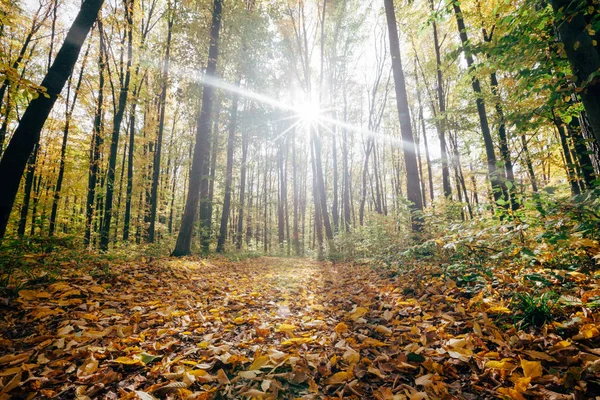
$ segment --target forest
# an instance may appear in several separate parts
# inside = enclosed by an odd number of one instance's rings
[[[576,400],[600,397],[600,0],[0,0],[0,399],[358,399],[397,400],[453,399]]]

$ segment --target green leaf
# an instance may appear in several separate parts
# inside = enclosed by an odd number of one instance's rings
[[[141,353],[140,356],[141,361],[145,364],[149,364],[154,362],[155,361],[162,359],[164,357],[161,355],[157,355],[159,356],[152,355],[145,353]]]

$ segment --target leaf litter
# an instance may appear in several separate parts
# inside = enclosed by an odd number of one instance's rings
[[[504,273],[504,281],[473,294],[463,290],[437,266],[421,265],[397,272],[357,265],[321,263],[304,259],[262,258],[233,263],[223,259],[203,260],[190,258],[132,262],[113,266],[113,274],[100,276],[74,268],[66,268],[58,282],[20,291],[17,297],[2,302],[0,325],[0,400],[12,398],[203,399],[327,399],[331,398],[399,400],[509,398],[580,399],[600,392],[600,336],[597,313],[581,306],[596,286],[592,279],[587,284],[577,275],[580,296],[569,295],[579,305],[564,315],[568,320],[545,325],[541,331],[516,329],[505,297],[517,279]]]

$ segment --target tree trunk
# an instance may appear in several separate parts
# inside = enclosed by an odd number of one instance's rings
[[[416,155],[414,149],[414,141],[412,129],[410,121],[410,116],[404,75],[401,58],[398,35],[397,25],[393,0],[384,0],[389,37],[390,52],[392,60],[392,67],[395,85],[397,111],[400,123],[407,179],[407,197],[411,204],[411,210],[413,211],[412,222],[412,228],[415,232],[421,230],[422,218],[413,212],[423,210],[423,202],[421,194],[420,185]]]
[[[103,140],[103,129],[102,125],[104,96],[104,72],[106,64],[104,36],[102,28],[102,24],[99,20],[98,26],[99,30],[100,47],[98,65],[99,63],[99,89],[93,127],[93,133],[90,150],[90,160],[86,206],[86,229],[84,239],[84,243],[86,247],[90,245],[92,229],[92,222],[95,210],[94,203],[96,196],[96,190]]]
[[[161,168],[160,169],[162,150],[162,144],[164,129],[164,125],[169,73],[170,51],[172,34],[172,30],[174,22],[174,10],[169,10],[166,47],[162,75],[162,82],[161,93],[159,101],[160,112],[156,146],[156,150],[154,154],[153,173],[151,191],[151,197],[150,224],[148,232],[148,242],[153,244],[155,240],[156,218],[159,199],[158,193]]]
[[[600,80],[596,75],[588,84],[587,82],[591,75],[597,73],[600,68],[600,52],[593,42],[593,38],[588,31],[588,24],[585,19],[584,14],[580,9],[581,2],[568,0],[551,0],[556,17],[555,24],[574,73],[578,78],[577,83],[583,90],[579,93],[585,108],[596,142],[600,145]]]
[[[224,247],[227,236],[227,226],[229,218],[231,205],[233,165],[233,161],[235,141],[235,135],[237,127],[237,119],[239,96],[236,92],[233,96],[231,111],[231,117],[229,125],[229,129],[227,149],[227,158],[223,206],[221,218],[219,236],[218,238],[216,252],[220,253],[224,253]],[[240,79],[238,79],[237,87],[239,87]]]
[[[446,140],[446,114],[445,96],[443,84],[443,79],[441,57],[441,48],[439,40],[436,21],[433,18],[432,23],[434,44],[434,48],[436,57],[436,63],[437,95],[439,111],[439,120],[436,125],[440,142],[440,147],[442,166],[442,175],[444,198],[451,198],[452,192],[449,174],[447,149]],[[433,0],[430,0],[429,3],[432,14],[435,10]],[[433,202],[433,192],[431,186],[431,174],[430,176],[430,192],[432,195],[431,199]]]
[[[191,242],[194,223],[197,215],[200,196],[200,186],[202,178],[202,172],[206,156],[206,150],[210,133],[210,125],[213,102],[213,90],[212,86],[204,85],[202,100],[202,108],[198,116],[196,140],[185,208],[181,226],[174,251],[172,252],[172,256],[183,256],[191,254]],[[218,55],[219,32],[221,24],[222,6],[223,0],[214,0],[214,5],[211,29],[208,61],[205,76],[211,78],[216,76],[216,70]]]
[[[121,84],[118,102],[113,120],[108,168],[106,180],[106,191],[105,206],[103,218],[103,225],[100,234],[100,250],[107,251],[109,246],[111,221],[113,213],[113,205],[114,187],[118,146],[121,126],[126,106],[131,76],[131,71],[133,47],[133,9],[135,0],[127,0],[125,3],[125,15],[127,22],[127,59],[126,68],[124,72],[125,76]]]
[[[249,141],[248,132],[247,134],[245,128],[242,132],[242,156],[240,170],[240,184],[238,220],[236,231],[236,249],[240,250],[242,247],[242,240],[245,206],[246,179],[247,169],[247,157]],[[247,216],[250,217],[250,211]],[[249,209],[251,209],[251,205],[249,205]],[[248,225],[250,225],[249,221]]]
[[[457,23],[460,38],[471,78],[472,87],[476,97],[476,104],[483,138],[487,161],[488,177],[490,181],[495,202],[497,202],[502,199],[505,203],[504,206],[508,205],[505,186],[502,183],[497,170],[495,150],[489,126],[484,102],[482,96],[480,81],[475,75],[473,57],[471,51],[467,33],[459,3],[454,1],[453,6]]]
[[[574,196],[579,195],[581,191],[578,183],[577,176],[574,169],[574,165],[567,139],[567,130],[565,124],[559,117],[555,116],[554,121],[553,121],[557,129],[560,142],[563,152],[566,173],[571,189],[572,195]]]
[[[41,84],[46,90],[47,96],[42,95],[31,101],[24,114],[0,162],[0,187],[4,188],[0,194],[0,239],[4,236],[12,208],[27,161],[35,146],[39,142],[40,133],[47,118],[74,67],[84,41],[88,34],[97,16],[104,0],[85,0],[69,31],[61,48]]]

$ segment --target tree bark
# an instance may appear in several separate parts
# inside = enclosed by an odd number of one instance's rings
[[[116,167],[120,130],[127,102],[128,95],[131,76],[131,71],[133,48],[133,8],[136,0],[127,0],[125,3],[125,15],[127,22],[127,61],[124,73],[124,78],[121,83],[118,102],[113,120],[108,167],[106,181],[106,189],[105,206],[103,218],[103,225],[100,234],[100,250],[107,252],[110,240],[110,231],[113,212],[113,202]]]
[[[213,90],[212,86],[204,85],[202,100],[202,107],[198,117],[196,140],[189,182],[185,208],[181,226],[174,251],[172,252],[172,256],[183,256],[191,254],[191,242],[193,229],[197,214],[200,197],[200,186],[202,178],[202,172],[206,156],[206,150],[210,133],[210,125],[213,102]],[[216,71],[218,55],[219,36],[221,23],[222,9],[223,0],[214,0],[214,5],[212,19],[208,60],[205,75],[208,79],[216,76]]]
[[[409,108],[404,75],[401,58],[397,25],[393,0],[384,0],[389,37],[390,52],[392,60],[392,67],[395,85],[397,111],[400,123],[407,179],[407,198],[411,202],[412,218],[412,228],[414,232],[421,231],[422,218],[414,212],[423,211],[423,202],[421,194],[420,185],[413,134],[410,119]]]
[[[558,30],[560,38],[564,45],[564,49],[573,71],[578,78],[577,83],[581,90],[580,95],[596,141],[600,145],[600,77],[594,76],[589,83],[590,76],[597,73],[600,68],[600,52],[593,42],[594,38],[587,31],[588,24],[579,6],[586,6],[584,2],[565,0],[551,0],[556,18],[555,24]]]
[[[233,161],[235,141],[235,136],[237,128],[237,119],[239,96],[236,92],[233,95],[231,111],[231,117],[229,125],[229,129],[227,149],[227,158],[223,206],[221,218],[219,236],[218,238],[216,252],[220,253],[224,253],[224,247],[227,236],[227,226],[230,213],[231,204],[233,165]],[[239,87],[240,81],[239,78],[237,86]]]
[[[508,205],[505,186],[502,183],[497,170],[495,150],[490,130],[484,101],[483,101],[480,80],[476,77],[475,72],[474,60],[472,55],[466,30],[459,2],[453,2],[453,6],[459,33],[468,68],[471,75],[471,81],[473,90],[476,97],[476,104],[483,138],[487,161],[488,177],[490,181],[495,202],[502,200]]]
[[[84,239],[84,243],[86,247],[90,245],[92,230],[92,222],[94,214],[94,203],[96,196],[96,190],[103,140],[102,136],[103,134],[102,124],[104,95],[104,86],[105,82],[104,75],[105,66],[106,66],[104,37],[102,28],[102,24],[99,20],[98,24],[99,32],[100,48],[98,61],[99,77],[99,87],[93,127],[93,132],[90,149],[90,160],[86,206],[86,229]]]
[[[158,196],[159,182],[161,168],[160,168],[162,152],[162,145],[164,129],[165,116],[167,93],[169,74],[170,51],[172,34],[172,30],[174,22],[174,10],[169,10],[169,14],[167,26],[167,38],[165,52],[165,57],[163,65],[161,94],[159,99],[160,109],[159,123],[156,144],[156,150],[154,154],[153,173],[151,191],[151,196],[150,225],[148,231],[148,243],[154,243],[155,239],[156,221],[157,211],[159,200]]]

